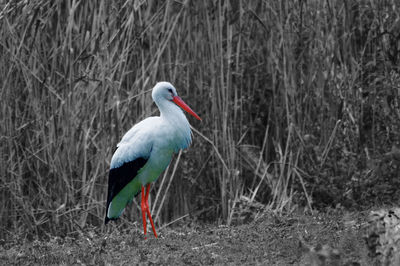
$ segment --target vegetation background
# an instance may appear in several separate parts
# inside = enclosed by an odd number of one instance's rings
[[[400,199],[400,97],[400,3],[395,0],[364,0],[360,1],[326,0],[245,1],[240,0],[186,1],[127,0],[123,1],[36,0],[28,1],[2,1],[0,5],[0,180],[0,238],[5,239],[17,235],[32,237],[47,235],[70,235],[88,226],[101,226],[104,218],[109,163],[117,142],[132,125],[148,116],[158,114],[149,92],[157,81],[166,80],[174,84],[181,96],[204,120],[200,123],[191,119],[195,140],[190,149],[177,156],[164,176],[160,177],[152,193],[152,209],[159,226],[181,220],[234,224],[243,223],[261,209],[284,213],[342,208],[356,210],[377,206],[398,204]],[[129,226],[139,220],[138,209],[130,206],[121,217],[122,224]]]

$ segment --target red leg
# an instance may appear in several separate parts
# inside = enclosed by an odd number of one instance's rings
[[[146,214],[146,202],[147,202],[145,198],[145,195],[144,186],[142,186],[142,195],[141,206],[143,222],[144,232],[145,240],[146,238],[147,229]]]
[[[151,215],[149,208],[148,201],[149,194],[150,188],[150,184],[148,184],[146,190],[146,194],[144,186],[142,186],[142,197],[141,206],[143,222],[144,229],[144,233],[145,239],[147,239],[146,235],[147,231],[147,226],[146,217],[146,213],[149,218],[152,228],[154,234],[156,238],[158,238],[153,221]]]
[[[150,184],[148,184],[147,187],[146,191],[146,195],[145,200],[147,204],[147,208],[146,211],[150,221],[152,228],[154,234],[156,238],[158,238],[155,228],[148,205],[148,199],[150,188]]]

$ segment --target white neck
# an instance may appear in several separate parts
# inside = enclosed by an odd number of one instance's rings
[[[190,125],[185,115],[181,109],[174,103],[168,100],[164,99],[160,101],[155,101],[160,111],[160,118],[166,121],[168,121],[172,128],[176,133],[178,149],[183,149],[187,148],[191,141],[191,134]]]
[[[181,108],[179,107],[174,103],[170,101],[166,100],[163,100],[155,103],[158,107],[160,111],[160,117],[167,120],[179,123],[189,124],[187,119]]]

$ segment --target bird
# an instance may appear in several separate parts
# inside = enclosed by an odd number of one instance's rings
[[[179,97],[175,88],[171,83],[163,81],[156,84],[152,90],[152,98],[160,112],[160,116],[153,116],[145,119],[134,125],[121,139],[111,159],[108,182],[108,191],[106,207],[105,225],[111,220],[115,220],[119,218],[127,205],[132,202],[133,198],[141,192],[141,207],[145,239],[146,239],[147,227],[146,214],[148,217],[155,237],[158,238],[154,225],[149,208],[148,200],[151,183],[157,180],[159,176],[167,167],[171,161],[173,155],[181,150],[188,148],[192,141],[192,135],[189,123],[182,109],[197,119],[201,121],[200,117]]]

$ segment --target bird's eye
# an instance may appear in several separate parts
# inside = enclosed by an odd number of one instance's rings
[[[172,95],[173,93],[173,92],[171,88],[169,88],[168,90]]]

